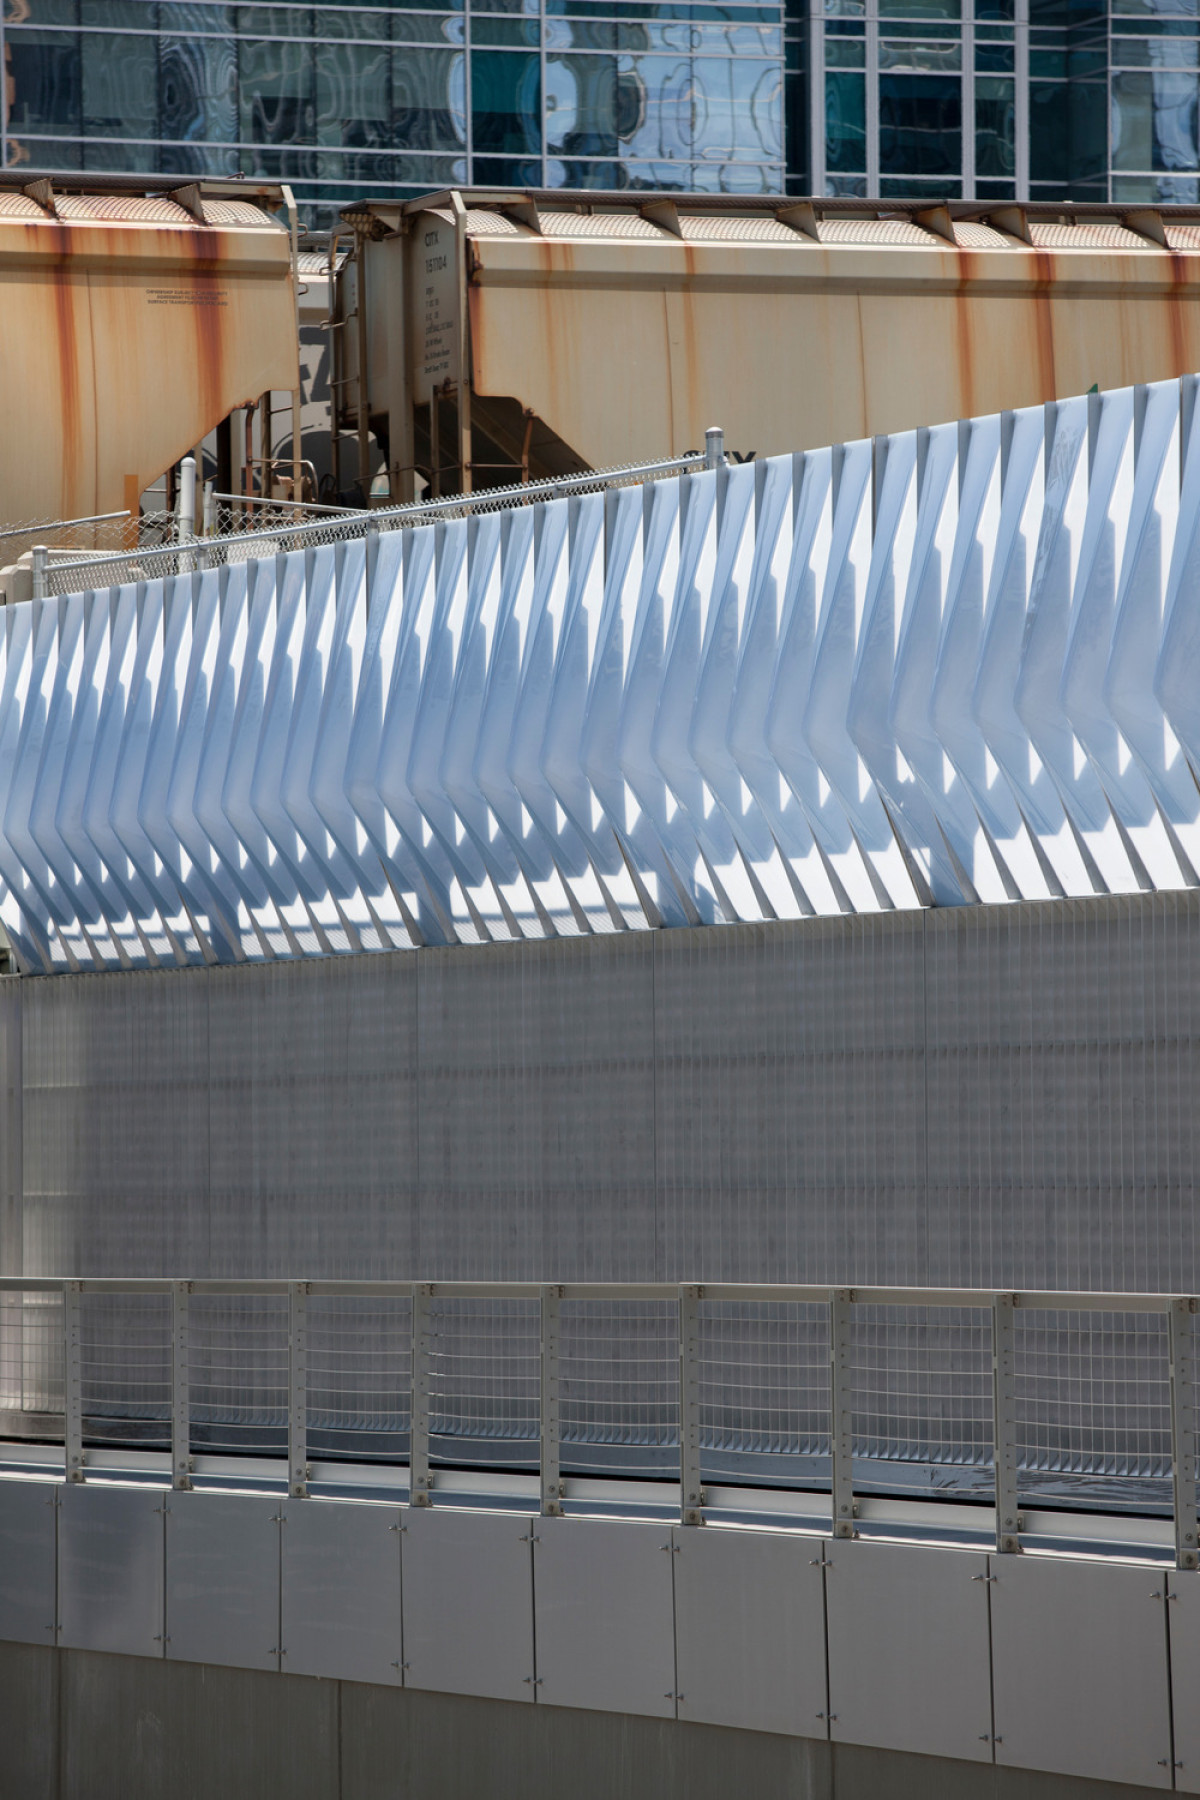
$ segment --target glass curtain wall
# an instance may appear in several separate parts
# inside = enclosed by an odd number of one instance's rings
[[[1200,0],[680,0],[462,0],[403,6],[226,5],[215,0],[0,0],[6,103],[2,150],[7,165],[181,176],[248,176],[291,181],[312,225],[328,225],[351,198],[408,196],[451,184],[774,192],[982,199],[1027,198],[1200,203]]]
[[[812,18],[810,54],[814,67],[814,104],[810,129],[809,159],[817,192],[858,196],[1013,199],[1023,178],[1025,84],[1019,79],[1029,37],[1015,17],[1015,0],[825,0],[825,12]]]
[[[789,66],[806,69],[806,114],[789,104],[789,188],[826,194],[1200,203],[1200,0],[1110,0],[1112,10],[1094,0],[811,0],[808,14],[795,13],[788,25]]]
[[[2,0],[7,97],[3,160],[11,167],[270,178],[291,182],[312,224],[323,227],[352,198],[411,195],[454,184],[777,192],[783,189],[783,7],[756,0],[690,0],[685,4],[654,4],[652,0],[474,0],[464,9],[443,1],[420,8],[213,4],[206,0]]]

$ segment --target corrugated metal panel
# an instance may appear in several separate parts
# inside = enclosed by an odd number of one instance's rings
[[[1178,224],[1164,221],[1164,233],[1168,245],[1171,249],[1185,252],[1200,251],[1200,225],[1192,225]]]
[[[599,1279],[627,1279],[655,1263],[653,941],[639,936],[626,945],[611,938],[422,954],[419,963],[420,1225],[416,1267],[447,1278],[461,1266],[464,1253],[500,1278],[538,1278],[546,1268],[578,1264],[581,1251]],[[585,1219],[605,1224],[584,1252],[579,1233]]]
[[[248,201],[215,199],[205,196],[203,203],[206,220],[213,225],[257,227],[268,230],[276,230],[279,223],[261,208]]]
[[[656,940],[656,1134],[663,1273],[669,1280],[694,1280],[689,1271],[721,1269],[726,1280],[763,1280],[768,1266],[783,1280],[918,1280],[928,1258],[924,1221],[923,932],[921,914],[895,914],[868,924],[849,920],[663,934]]]
[[[797,241],[804,242],[804,237],[779,220],[766,216],[730,217],[707,214],[689,215],[681,213],[679,219],[681,234],[685,241],[742,242],[771,242],[788,244],[794,247]]]
[[[1200,797],[1176,742],[1200,757],[1200,620],[1195,573],[1200,515],[1200,433],[1191,426],[1192,377],[944,425],[811,452],[381,534],[368,569],[363,538],[121,587],[115,596],[68,595],[53,608],[8,606],[0,635],[0,723],[12,748],[0,763],[0,910],[23,966],[41,971],[302,955],[717,923],[1191,886],[1200,867]],[[158,676],[110,680],[120,665]],[[117,759],[123,779],[93,779]]]
[[[59,217],[68,220],[176,226],[190,230],[197,229],[197,220],[181,206],[167,198],[130,195],[80,195],[64,194],[55,196],[55,208]]]
[[[524,235],[524,229],[515,221],[506,215],[488,210],[474,208],[467,211],[467,230],[469,235],[476,236],[503,237]]]
[[[542,235],[548,237],[581,237],[611,239],[647,239],[660,241],[670,235],[649,220],[631,212],[582,214],[565,212],[541,211],[539,215]]]
[[[931,913],[926,921],[928,1050],[930,1281],[1193,1292],[1200,1279],[1200,1249],[1190,1198],[1200,1174],[1200,1117],[1188,1098],[1200,1088],[1200,896],[1186,894]]]
[[[44,221],[51,215],[31,197],[19,192],[0,192],[0,219],[16,219],[34,221]]]
[[[819,239],[823,243],[886,246],[890,245],[946,249],[944,241],[908,220],[847,218],[843,219],[823,219],[817,224]]]
[[[962,247],[972,249],[1018,249],[1018,241],[998,229],[978,221],[955,220],[953,227],[956,241]]]
[[[596,1279],[881,1281],[1195,1292],[1200,1284],[1200,1217],[1190,1202],[1200,1171],[1200,894],[1193,893],[979,908],[302,963],[285,968],[15,981],[24,1007],[25,1272]],[[19,1096],[9,1098],[5,1138],[19,1134]]]
[[[1036,248],[1060,250],[1129,250],[1158,252],[1158,246],[1128,229],[1112,223],[1082,223],[1072,224],[1029,221],[1030,239]]]

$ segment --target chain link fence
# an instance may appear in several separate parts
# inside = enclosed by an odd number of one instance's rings
[[[207,520],[215,529],[193,537],[176,533],[167,541],[140,541],[131,548],[77,555],[50,553],[43,563],[35,557],[34,594],[61,596],[218,568],[287,552],[360,539],[370,532],[382,533],[562,498],[637,485],[706,467],[705,455],[695,454],[431,500],[353,512],[279,500],[257,505],[235,496],[216,496],[216,506],[206,505]]]

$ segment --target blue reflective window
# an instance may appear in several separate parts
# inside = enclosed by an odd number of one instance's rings
[[[827,73],[825,81],[825,153],[827,170],[833,173],[866,171],[865,76],[840,72]]]
[[[516,156],[541,149],[540,103],[540,69],[538,56],[485,51],[471,53],[471,73],[473,145],[476,154],[497,154]]]
[[[961,80],[952,77],[927,75],[911,76],[879,75],[880,161],[881,175],[911,174],[933,176],[952,176],[961,174]]]
[[[462,51],[425,49],[415,52],[407,50],[392,52],[392,109],[390,142],[398,148],[450,151],[465,143],[465,90],[464,57]]]
[[[978,177],[987,178],[1011,177],[1015,172],[1015,82],[987,76],[977,79],[975,104],[976,150],[976,172]]]
[[[64,131],[78,133],[81,126],[81,65],[79,38],[72,33],[20,32],[10,32],[5,46],[9,87],[9,131],[17,136],[24,131]]]

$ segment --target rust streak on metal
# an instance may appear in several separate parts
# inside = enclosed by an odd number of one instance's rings
[[[1045,251],[1035,251],[1034,256],[1034,277],[1035,289],[1033,298],[1038,396],[1039,401],[1044,402],[1058,398],[1056,387],[1056,367],[1052,294],[1056,277],[1055,258]]]
[[[224,399],[226,387],[224,334],[219,279],[221,256],[220,234],[213,230],[204,229],[181,233],[196,266],[194,277],[197,303],[193,309],[197,347],[197,375],[199,387],[199,413],[205,424],[205,433],[216,426],[224,415]]]
[[[962,416],[972,416],[976,413],[975,392],[974,302],[971,290],[975,275],[975,258],[972,252],[959,247],[955,252],[959,269],[958,287],[955,302],[955,350],[957,361],[959,386],[962,397]]]
[[[74,285],[70,264],[73,234],[69,226],[60,225],[53,228],[58,240],[59,255],[53,268],[52,285],[55,319],[55,343],[58,366],[59,396],[59,417],[61,428],[61,505],[77,491],[80,470],[82,413],[79,385],[79,353]]]
[[[1188,355],[1186,322],[1184,310],[1185,305],[1195,306],[1195,299],[1186,302],[1182,291],[1190,285],[1186,260],[1178,251],[1168,250],[1170,274],[1174,290],[1167,303],[1168,325],[1171,340],[1172,356],[1171,374],[1175,376],[1190,372],[1190,359]]]

